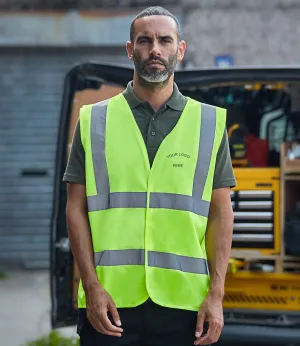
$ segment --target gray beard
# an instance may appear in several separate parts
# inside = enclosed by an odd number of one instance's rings
[[[162,83],[164,82],[170,78],[170,76],[167,70],[163,70],[165,71],[160,71],[154,72],[150,74],[145,72],[146,71],[141,71],[139,74],[142,79],[149,83]]]
[[[157,71],[149,72],[146,71],[146,62],[142,62],[138,59],[136,55],[134,53],[134,63],[136,71],[140,78],[146,82],[148,84],[159,84],[163,84],[168,81],[168,80],[174,72],[176,67],[177,61],[177,55],[171,56],[168,62],[164,62],[165,70],[161,71]],[[158,59],[158,60],[162,62],[163,61]]]

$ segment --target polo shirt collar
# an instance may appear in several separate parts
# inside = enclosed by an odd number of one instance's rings
[[[173,88],[173,93],[167,102],[166,101],[166,106],[167,106],[175,110],[182,111],[183,111],[184,108],[186,103],[186,99],[179,90],[175,82]],[[136,107],[139,105],[145,103],[139,99],[138,99],[133,90],[132,81],[130,81],[127,86],[123,93],[131,109]]]

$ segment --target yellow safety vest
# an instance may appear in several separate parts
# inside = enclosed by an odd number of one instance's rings
[[[209,286],[209,274],[205,244],[205,238],[212,188],[216,157],[225,128],[226,110],[201,103],[189,98],[177,124],[161,143],[151,168],[143,138],[129,106],[123,95],[119,95],[110,99],[93,105],[83,106],[80,112],[81,139],[85,151],[86,189],[89,216],[94,252],[95,267],[100,282],[112,297],[117,307],[133,307],[143,303],[150,297],[155,303],[167,307],[197,311],[207,294]],[[78,307],[82,308],[86,307],[85,293],[80,281],[78,292]]]

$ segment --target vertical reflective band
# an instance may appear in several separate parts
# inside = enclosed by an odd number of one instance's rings
[[[202,200],[203,192],[205,187],[206,181],[208,175],[209,169],[214,143],[216,124],[216,108],[205,104],[201,104],[201,124],[200,137],[198,157],[195,175],[193,187],[193,197],[198,200]]]
[[[103,102],[93,105],[91,113],[91,126],[90,131],[91,143],[92,157],[93,161],[95,182],[96,186],[97,194],[96,196],[90,196],[87,198],[88,208],[89,211],[93,211],[107,209],[109,206],[109,192],[110,190],[109,185],[108,172],[105,154],[105,141],[106,123],[106,119],[108,100]]]

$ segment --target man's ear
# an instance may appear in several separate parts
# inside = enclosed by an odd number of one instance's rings
[[[183,60],[186,49],[186,42],[183,40],[179,42],[178,53],[178,61],[182,61]]]
[[[133,46],[131,42],[129,40],[126,44],[126,48],[128,56],[129,59],[132,60],[133,60]]]

